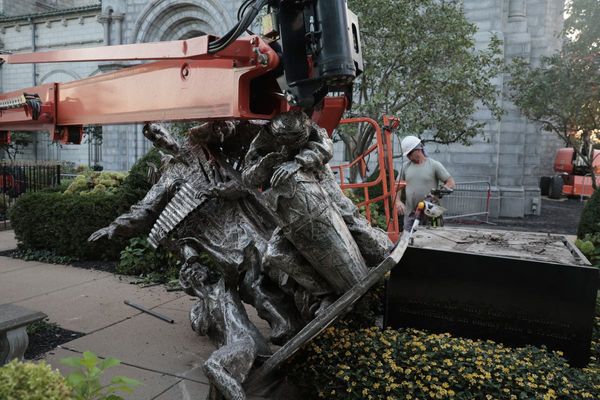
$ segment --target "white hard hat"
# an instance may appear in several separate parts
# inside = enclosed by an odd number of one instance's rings
[[[401,140],[401,149],[404,157],[406,157],[410,152],[416,148],[421,144],[421,140],[418,137],[414,136],[407,136]]]

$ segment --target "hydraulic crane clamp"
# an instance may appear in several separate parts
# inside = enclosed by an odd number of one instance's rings
[[[345,0],[321,0],[307,1],[285,0],[272,0],[269,4],[272,9],[264,18],[263,25],[267,37],[279,39],[273,46],[281,56],[284,73],[278,82],[284,91],[290,104],[311,110],[330,92],[344,92],[351,105],[352,84],[355,78],[362,73],[363,65],[358,22],[356,15],[349,11]]]

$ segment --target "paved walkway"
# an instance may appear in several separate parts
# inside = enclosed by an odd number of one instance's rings
[[[71,368],[60,365],[59,360],[65,357],[74,356],[88,350],[102,357],[114,357],[122,361],[122,365],[111,369],[106,374],[110,376],[123,375],[137,379],[143,383],[132,395],[124,396],[128,399],[156,400],[204,399],[208,392],[208,382],[200,367],[215,349],[209,340],[194,333],[189,324],[188,313],[194,299],[181,292],[167,292],[163,286],[144,288],[129,283],[130,279],[104,272],[38,262],[28,262],[0,256],[0,304],[12,303],[43,312],[49,316],[49,320],[66,329],[83,332],[85,336],[64,344],[44,357],[50,364],[64,372],[69,372]],[[123,304],[125,299],[166,315],[175,320],[174,324],[167,323]],[[0,232],[0,251],[15,248],[16,244],[12,231]],[[256,316],[253,309],[249,309],[250,317],[267,336],[269,331],[268,325]]]

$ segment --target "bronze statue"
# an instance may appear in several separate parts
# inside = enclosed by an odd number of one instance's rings
[[[327,163],[332,155],[332,143],[323,130],[310,122],[302,112],[282,113],[264,126],[232,121],[208,122],[191,129],[186,140],[181,145],[160,124],[145,125],[144,134],[164,153],[160,178],[143,199],[109,225],[92,234],[89,240],[146,234],[152,246],[164,246],[181,255],[180,282],[185,291],[199,299],[190,312],[191,327],[200,334],[209,336],[218,348],[204,365],[204,370],[211,383],[210,399],[245,399],[243,384],[257,358],[271,354],[267,341],[250,321],[241,301],[253,305],[272,328],[270,342],[284,345],[310,320],[339,296],[361,281],[367,275],[368,267],[383,261],[392,245],[384,232],[370,226],[350,200],[343,195]],[[201,263],[200,252],[210,255],[213,267]]]

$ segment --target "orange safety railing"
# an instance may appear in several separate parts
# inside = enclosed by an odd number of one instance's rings
[[[364,152],[360,156],[348,163],[330,167],[338,173],[340,188],[344,189],[362,190],[364,199],[356,205],[365,208],[366,218],[371,222],[372,215],[369,205],[381,202],[383,206],[388,235],[393,242],[397,241],[399,237],[399,223],[397,214],[395,210],[396,191],[402,186],[395,181],[393,163],[392,130],[389,117],[384,116],[384,127],[383,131],[375,120],[365,117],[343,119],[339,124],[355,124],[366,123],[371,125],[375,131],[375,142]],[[345,183],[351,169],[356,168],[363,180],[367,177],[368,159],[374,153],[377,157],[379,174],[373,181],[353,183]],[[381,186],[382,194],[370,199],[369,189]]]

